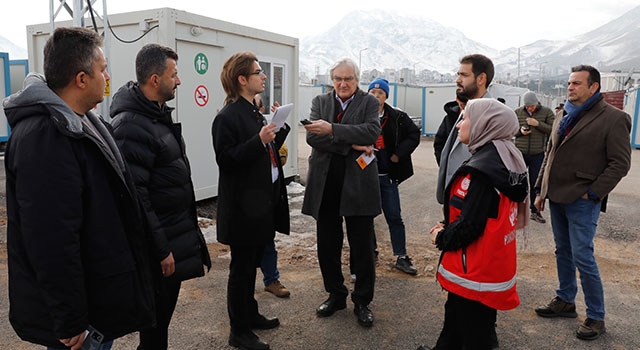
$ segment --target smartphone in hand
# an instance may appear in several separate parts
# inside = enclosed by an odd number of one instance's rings
[[[80,349],[83,350],[90,350],[99,349],[104,340],[103,334],[101,333],[90,325],[89,325],[85,339]]]
[[[307,119],[304,119],[299,122],[304,125],[309,125],[313,123]]]

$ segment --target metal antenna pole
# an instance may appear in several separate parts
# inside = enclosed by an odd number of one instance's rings
[[[92,7],[82,5],[88,0],[49,0],[50,20],[50,35],[56,29],[55,21],[63,8],[73,20],[73,26],[78,27],[85,27],[85,16],[91,8],[92,13],[101,23],[97,22],[98,27],[102,23],[103,36],[104,38],[104,45],[103,49],[108,66],[111,64],[110,56],[111,34],[108,28],[107,5],[107,0],[89,0]],[[105,95],[104,101],[98,106],[100,114],[105,118],[109,117],[108,112],[111,99],[111,92],[112,88],[108,84],[109,93]],[[94,5],[98,1],[102,1],[103,17],[98,14]],[[68,2],[72,2],[72,7],[69,6]],[[59,3],[56,8],[55,3]]]

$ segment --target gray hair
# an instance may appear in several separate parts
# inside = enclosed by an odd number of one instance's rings
[[[337,61],[331,66],[330,71],[330,77],[333,81],[334,75],[334,70],[339,67],[343,66],[347,66],[353,69],[354,71],[355,76],[355,80],[359,83],[360,74],[360,70],[356,62],[350,58],[346,57],[344,57]]]

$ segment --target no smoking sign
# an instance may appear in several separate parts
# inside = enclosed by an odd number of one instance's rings
[[[197,105],[201,107],[203,107],[208,103],[209,97],[208,89],[203,85],[200,85],[196,87],[194,94],[194,99]]]

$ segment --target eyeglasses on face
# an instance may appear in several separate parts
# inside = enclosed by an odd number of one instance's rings
[[[260,69],[256,71],[255,71],[249,74],[251,75],[266,76],[266,74],[264,70]]]
[[[354,76],[350,76],[344,77],[335,76],[332,78],[334,82],[343,82],[347,83],[351,82],[355,80],[355,78]]]

